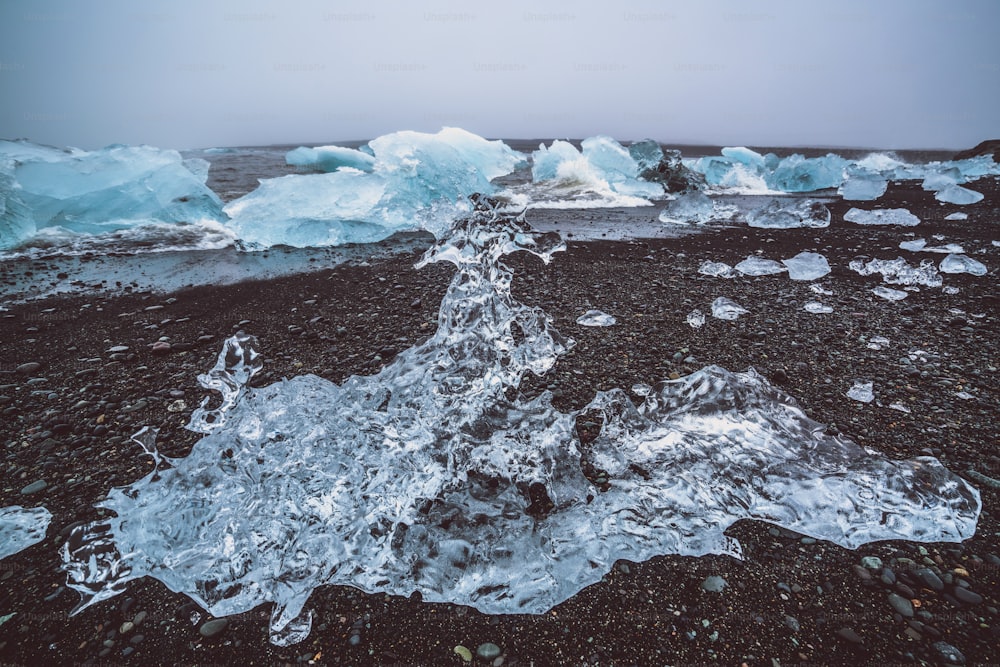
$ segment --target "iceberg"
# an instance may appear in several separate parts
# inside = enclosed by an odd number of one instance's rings
[[[612,194],[633,198],[632,206],[637,198],[655,198],[664,196],[664,188],[660,184],[646,181],[639,177],[640,165],[627,149],[610,137],[598,136],[582,140],[582,151],[566,141],[553,141],[549,148],[542,144],[532,155],[532,178],[534,183],[545,183],[560,190],[563,197],[595,195],[606,197]]]
[[[764,178],[771,189],[792,193],[807,192],[838,187],[843,183],[848,162],[844,158],[831,153],[823,157],[807,158],[799,154],[794,154],[781,160],[775,169]]]
[[[751,149],[744,147],[725,147],[720,150],[723,156],[758,171],[765,169],[765,160],[764,156]]]
[[[23,142],[0,141],[0,163],[7,162],[0,185],[6,206],[16,209],[20,234],[29,228],[23,221],[29,214],[36,231],[48,227],[60,227],[71,232],[93,234],[115,231],[149,223],[210,221],[219,222],[225,220],[220,199],[205,184],[209,163],[199,159],[183,159],[177,151],[141,146],[113,145],[97,151],[65,151]],[[11,248],[13,239],[4,232],[0,244]],[[13,188],[19,201],[11,204],[10,192]]]
[[[44,540],[49,525],[52,517],[51,513],[43,507],[29,508],[14,505],[0,508],[0,559],[8,557]]]
[[[923,190],[936,192],[945,189],[958,183],[963,180],[961,173],[957,168],[953,167],[928,174],[924,179],[921,186]]]
[[[616,325],[616,318],[600,310],[589,310],[578,318],[577,317],[576,323],[583,326],[592,327],[606,327]]]
[[[831,215],[829,210],[822,202],[806,199],[789,204],[777,199],[772,199],[767,204],[752,211],[747,214],[747,222],[749,226],[759,228],[772,228],[783,229],[805,227],[820,228],[829,226]]]
[[[658,219],[662,222],[668,223],[683,224],[693,223],[700,224],[710,221],[713,217],[715,210],[714,202],[709,196],[699,191],[692,191],[680,195],[668,202],[664,209],[660,212]]]
[[[869,201],[878,200],[886,191],[889,183],[880,173],[849,167],[847,171],[848,177],[838,189],[838,193],[844,200],[859,201]]]
[[[287,164],[324,172],[331,172],[344,168],[356,169],[360,171],[369,172],[373,171],[375,166],[375,156],[359,150],[337,146],[321,146],[317,147],[299,147],[287,153],[286,158]]]
[[[29,208],[20,196],[19,192],[20,188],[14,177],[13,161],[5,162],[0,159],[0,250],[5,250],[16,247],[34,234],[37,229]]]
[[[751,312],[730,299],[725,297],[719,297],[713,301],[711,308],[713,317],[719,319],[732,321],[737,319],[742,315]]]
[[[748,276],[757,276],[770,275],[780,273],[787,271],[786,267],[777,261],[760,258],[752,255],[739,263],[733,268],[741,273]]]
[[[829,274],[831,270],[827,259],[821,254],[810,252],[802,252],[789,259],[782,260],[782,262],[787,268],[789,276],[792,280],[815,280]]]
[[[905,259],[899,257],[894,260],[873,259],[866,263],[861,260],[854,260],[849,263],[849,268],[863,276],[871,275],[876,273],[881,274],[884,282],[889,284],[912,285],[922,285],[930,287],[936,287],[941,286],[943,281],[932,261],[925,260],[917,267],[911,267]]]
[[[959,205],[966,205],[976,203],[982,200],[984,196],[982,193],[968,189],[958,185],[950,185],[936,192],[935,198],[939,201]]]
[[[888,209],[866,210],[852,208],[843,216],[846,221],[862,225],[886,225],[915,226],[920,223],[920,219],[909,211],[901,208]]]
[[[987,274],[987,267],[982,263],[964,254],[948,254],[941,262],[939,268],[941,272],[950,274],[967,273],[976,276],[981,276]]]
[[[470,212],[467,197],[474,193],[493,193],[492,180],[511,172],[524,162],[525,157],[500,141],[491,141],[457,128],[445,128],[435,134],[406,131],[382,136],[369,142],[374,162],[370,172],[342,168],[331,173],[295,175],[263,180],[256,190],[226,205],[225,212],[231,217],[230,226],[246,246],[259,248],[282,244],[300,247],[372,242],[386,238],[396,231],[422,229],[437,233],[447,229],[453,220]]]
[[[101,504],[108,516],[73,529],[61,549],[68,585],[82,594],[74,614],[122,592],[132,579],[151,576],[220,617],[271,604],[270,640],[281,646],[305,640],[311,629],[310,593],[320,585],[345,585],[368,591],[469,605],[487,613],[543,613],[606,575],[618,559],[641,561],[659,554],[741,554],[740,545],[724,531],[742,518],[763,520],[850,548],[875,540],[958,541],[973,535],[982,505],[978,491],[930,457],[893,462],[840,437],[832,436],[755,370],[737,374],[715,366],[646,388],[638,406],[620,389],[601,392],[579,412],[563,413],[552,407],[550,391],[527,397],[517,391],[524,373],[543,374],[573,345],[555,331],[543,310],[516,302],[511,293],[512,272],[500,260],[519,249],[548,260],[563,245],[558,235],[535,232],[478,201],[475,214],[454,224],[418,264],[449,260],[458,269],[442,301],[436,332],[423,343],[402,352],[374,376],[352,376],[339,385],[309,374],[255,388],[250,381],[262,366],[258,340],[241,332],[227,340],[214,368],[198,380],[224,394],[220,408],[195,411],[188,428],[204,435],[183,459],[160,456],[152,429],[140,430],[135,439],[154,463],[154,471],[127,487],[112,489]],[[600,426],[582,438],[575,426],[581,418]]]

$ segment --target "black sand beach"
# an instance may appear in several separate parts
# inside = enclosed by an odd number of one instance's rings
[[[918,227],[863,227],[842,221],[847,202],[832,203],[833,223],[826,229],[763,230],[737,226],[669,239],[574,242],[549,265],[519,254],[507,259],[515,269],[514,292],[522,302],[543,307],[577,346],[547,375],[521,385],[527,395],[551,388],[560,410],[580,409],[599,390],[654,382],[716,364],[738,372],[752,366],[796,399],[811,418],[892,459],[932,455],[979,487],[984,504],[977,535],[961,544],[874,543],[853,551],[758,523],[740,522],[729,532],[742,543],[745,559],[664,556],[642,563],[619,563],[605,579],[542,616],[488,616],[471,609],[329,587],[316,591],[308,603],[316,612],[312,634],[301,644],[281,649],[267,643],[268,608],[229,619],[217,635],[198,605],[149,579],[131,583],[122,595],[68,618],[79,596],[66,588],[58,551],[73,525],[99,517],[93,505],[111,488],[144,476],[151,463],[128,438],[145,424],[161,427],[160,452],[183,457],[199,436],[181,428],[206,392],[195,377],[212,366],[224,339],[239,328],[260,338],[266,362],[256,386],[308,372],[338,382],[352,374],[367,374],[432,332],[451,266],[412,269],[418,253],[255,282],[203,286],[166,293],[109,293],[56,297],[14,305],[0,315],[0,441],[5,459],[0,505],[45,506],[55,515],[46,540],[0,562],[0,656],[2,664],[308,664],[464,665],[456,645],[470,648],[473,664],[517,665],[792,664],[1000,664],[1000,481],[1000,343],[1000,247],[1000,184],[990,177],[970,185],[987,196],[978,205],[944,206],[914,183],[892,185],[877,207],[905,206],[923,220]],[[871,295],[879,276],[862,277],[847,267],[854,258],[942,258],[898,250],[899,241],[936,235],[962,246],[991,270],[986,276],[945,275],[957,295],[926,287],[895,303]],[[835,312],[810,315],[801,306],[816,297],[807,284],[783,276],[725,279],[697,274],[705,259],[733,264],[758,251],[774,260],[811,250],[826,255],[834,272],[819,282],[835,294],[822,298]],[[733,323],[711,318],[698,330],[684,323],[693,308],[707,312],[718,296],[730,297],[751,312]],[[574,320],[591,307],[615,314],[619,323],[611,328],[582,328]],[[856,378],[874,381],[876,402],[863,404],[843,396]],[[702,590],[702,582],[715,574],[728,583],[720,593]],[[484,642],[499,646],[501,656],[484,660],[474,654]],[[885,350],[866,347],[873,335],[890,339]],[[955,209],[969,213],[968,221],[943,221]],[[29,495],[20,490],[40,479],[47,487]],[[150,348],[162,336],[169,349]]]

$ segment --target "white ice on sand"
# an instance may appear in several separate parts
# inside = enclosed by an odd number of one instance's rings
[[[0,559],[13,555],[43,540],[45,536],[52,517],[51,513],[43,507],[27,508],[15,505],[0,508]]]
[[[846,221],[862,225],[884,225],[915,226],[920,223],[919,218],[906,209],[899,208],[887,209],[867,210],[852,208],[843,216]]]
[[[829,274],[831,270],[828,261],[822,254],[811,252],[802,252],[791,258],[781,261],[788,269],[789,277],[793,280],[809,281],[817,279]]]
[[[576,319],[576,324],[589,327],[606,327],[615,325],[617,322],[615,317],[600,310],[591,309]]]
[[[987,267],[982,263],[964,254],[948,254],[941,262],[939,268],[941,272],[950,274],[967,273],[976,276],[981,276],[987,274]]]
[[[873,382],[855,381],[852,386],[845,395],[853,400],[864,403],[871,403],[874,399]]]
[[[754,255],[750,255],[735,266],[735,270],[747,276],[758,276],[771,275],[785,272],[788,270],[786,266],[774,260],[765,259]]]
[[[712,316],[718,319],[733,321],[737,319],[742,315],[751,312],[734,301],[726,297],[719,297],[713,301],[711,306]]]
[[[951,185],[938,191],[934,197],[939,201],[960,205],[966,205],[976,203],[982,200],[984,196],[982,193],[968,189],[958,185]]]
[[[921,238],[908,241],[903,241],[899,243],[899,249],[915,252],[926,252],[948,254],[959,254],[964,253],[963,247],[957,244],[951,243],[939,246],[928,246],[925,239]]]
[[[705,314],[699,309],[693,309],[686,317],[685,321],[693,328],[699,328],[705,324],[706,320]]]
[[[818,301],[809,301],[804,304],[803,309],[807,312],[813,314],[828,314],[834,311],[833,307],[822,303]]]
[[[859,259],[850,262],[848,267],[863,276],[881,274],[884,282],[889,284],[910,285],[921,285],[931,287],[940,287],[943,281],[935,265],[930,260],[923,260],[918,267],[910,266],[905,259],[898,257],[893,260],[874,259],[867,262]]]
[[[712,261],[708,260],[703,262],[698,269],[698,273],[701,274],[715,277],[730,278],[736,277],[736,274],[731,266],[723,262]]]
[[[820,228],[829,226],[831,217],[830,211],[823,203],[809,199],[799,200],[792,203],[778,199],[772,199],[766,204],[751,211],[747,215],[747,222],[750,227],[782,229],[806,227]]]
[[[889,301],[897,301],[905,299],[908,295],[907,291],[897,290],[883,285],[879,285],[871,290],[874,295]]]
[[[702,224],[713,219],[715,212],[715,206],[713,200],[703,192],[693,191],[680,195],[668,202],[657,218],[662,222],[678,224]]]

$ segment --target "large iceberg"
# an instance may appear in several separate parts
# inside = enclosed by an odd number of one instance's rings
[[[423,229],[435,232],[445,231],[453,220],[469,211],[467,197],[474,193],[493,193],[492,179],[511,173],[526,159],[501,141],[491,141],[457,128],[445,128],[435,134],[406,131],[382,136],[369,142],[374,161],[370,173],[352,168],[324,174],[299,174],[264,180],[256,190],[226,205],[225,211],[231,218],[230,226],[247,247],[265,247],[281,244],[301,247],[377,241],[401,230]]]
[[[369,172],[375,168],[375,158],[373,154],[360,150],[337,146],[320,146],[318,147],[299,147],[290,151],[286,155],[286,164],[324,172],[333,172],[339,169],[348,168]]]
[[[648,162],[656,154],[647,145],[638,151],[640,163],[628,150],[610,137],[598,136],[584,139],[579,150],[569,142],[559,140],[553,141],[547,148],[543,143],[532,155],[532,179],[535,184],[543,184],[551,190],[553,195],[561,199],[606,200],[617,205],[634,205],[647,203],[647,198],[658,198],[664,196],[664,189],[662,185],[644,180],[639,176],[640,172],[648,170]]]
[[[48,227],[59,227],[71,232],[93,234],[115,231],[149,223],[173,222],[224,221],[221,200],[205,185],[209,163],[197,158],[185,159],[176,151],[143,146],[112,145],[98,151],[61,150],[20,141],[0,141],[0,163],[8,164],[0,178],[0,193],[6,209],[11,207],[11,190],[28,211],[35,231]],[[6,224],[0,228],[0,247],[12,247],[25,240],[24,232],[28,227],[21,212],[17,226]]]
[[[488,613],[541,613],[602,578],[618,559],[644,560],[658,554],[740,554],[739,544],[724,531],[741,518],[759,519],[850,548],[875,540],[959,541],[973,535],[981,506],[979,492],[930,457],[894,462],[830,434],[754,370],[735,374],[715,366],[651,388],[637,407],[620,388],[600,393],[580,412],[562,413],[552,407],[550,391],[531,398],[517,392],[524,373],[544,374],[572,344],[554,331],[544,311],[515,301],[503,256],[522,249],[547,260],[563,246],[558,235],[533,233],[524,223],[497,217],[482,203],[474,217],[458,222],[420,262],[452,261],[458,269],[441,303],[437,330],[426,342],[404,351],[374,376],[351,376],[340,386],[310,374],[255,388],[250,381],[263,364],[256,339],[241,333],[227,340],[214,368],[198,379],[223,394],[222,406],[195,410],[188,428],[205,435],[185,458],[167,459],[155,449],[155,431],[145,428],[135,438],[154,460],[154,471],[127,487],[112,489],[101,505],[111,516],[73,529],[62,549],[69,586],[83,594],[75,613],[121,592],[129,580],[151,575],[220,617],[272,602],[271,641],[285,646],[305,639],[313,618],[305,603],[316,586],[339,583],[368,591],[470,605]]]
[[[52,517],[51,513],[43,507],[29,508],[14,505],[0,508],[0,559],[5,558],[39,542],[44,539]]]
[[[6,161],[0,160],[0,251],[15,247],[34,234],[37,229],[33,218],[30,209],[20,196],[20,187],[15,180],[13,161]]]

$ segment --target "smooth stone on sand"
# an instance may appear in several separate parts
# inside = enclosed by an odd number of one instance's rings
[[[227,627],[228,623],[227,619],[223,618],[213,619],[206,622],[199,628],[199,632],[204,638],[209,638],[219,634]]]
[[[501,651],[500,647],[492,643],[484,643],[479,645],[476,651],[476,655],[482,659],[491,660],[500,655]]]
[[[38,480],[22,488],[19,492],[23,495],[27,495],[36,493],[41,491],[47,488],[47,483],[43,480]]]
[[[25,375],[29,375],[35,372],[41,368],[41,364],[38,362],[29,362],[20,365],[16,367],[16,372]]]
[[[906,618],[912,618],[914,615],[914,610],[911,601],[895,593],[889,593],[888,598],[889,603],[893,608],[897,612]]]

